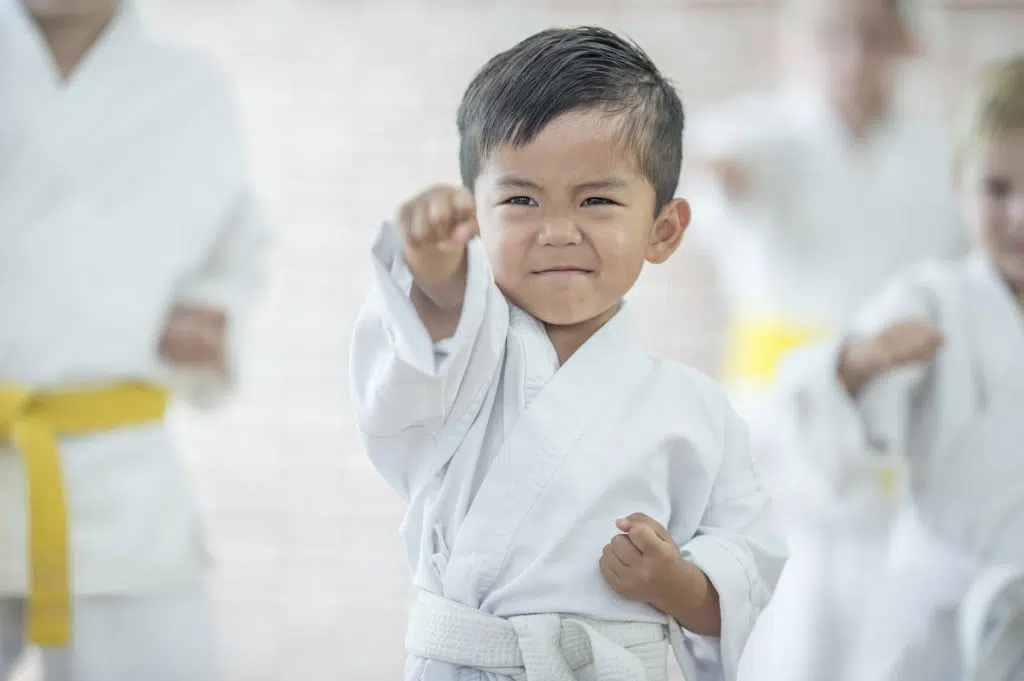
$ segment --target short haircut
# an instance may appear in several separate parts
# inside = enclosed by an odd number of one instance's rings
[[[961,110],[957,128],[956,145],[957,164],[961,162],[971,146],[981,138],[1012,132],[1024,132],[1024,53],[1012,57],[990,61],[982,67],[974,80]]]
[[[600,27],[582,27],[570,29],[549,29],[534,35],[492,58],[476,75],[466,90],[456,120],[460,137],[460,167],[463,184],[471,191],[491,152],[502,145],[522,146],[530,143],[553,119],[570,112],[593,110],[621,118],[623,147],[633,155],[639,169],[655,189],[656,211],[660,211],[676,194],[682,159],[683,106],[672,84],[660,73],[648,55],[634,43]]]

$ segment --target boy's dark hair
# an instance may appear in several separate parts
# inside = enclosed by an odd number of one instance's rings
[[[471,191],[489,153],[501,145],[528,145],[553,119],[572,111],[598,109],[622,117],[624,145],[634,154],[640,170],[655,188],[657,212],[673,198],[678,185],[682,156],[683,108],[676,91],[641,48],[607,30],[592,26],[569,29],[550,29],[531,36],[509,50],[494,56],[476,75],[466,90],[456,118],[460,137],[460,167],[463,184]]]

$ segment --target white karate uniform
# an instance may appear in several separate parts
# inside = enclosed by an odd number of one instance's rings
[[[0,359],[0,382],[35,390],[139,380],[170,387],[200,406],[210,406],[233,383],[240,325],[259,281],[264,232],[248,190],[243,149],[228,89],[204,60],[156,43],[144,33],[132,4],[126,3],[68,81],[62,83],[36,27],[15,1],[2,0],[0,10],[0,210]],[[111,656],[146,649],[134,621],[161,618],[178,637],[207,636],[207,606],[181,610],[172,605],[147,615],[131,609],[161,608],[159,595],[191,590],[193,603],[205,603],[203,576],[208,561],[196,501],[183,466],[162,423],[63,440],[60,449],[69,519],[72,591],[77,601],[71,659],[92,659],[97,653],[88,647],[99,640]],[[8,445],[0,444],[0,624],[7,641],[20,626],[20,602],[27,594],[26,493],[21,455]],[[177,305],[211,306],[227,311],[229,360],[225,372],[180,372],[163,364],[156,349],[170,310]],[[103,675],[103,681],[160,677],[159,670],[176,669],[177,642],[153,653],[145,673]],[[94,619],[91,613],[120,597],[125,616]],[[1,668],[17,650],[0,650]],[[197,681],[202,675],[173,677]]]
[[[942,468],[932,466],[918,485],[919,493],[901,512],[892,540],[892,553],[873,608],[866,613],[865,640],[854,658],[857,679],[872,681],[1011,681],[1024,677],[1024,483],[1024,461],[1020,444],[1024,439],[1024,389],[1016,395],[1003,395],[996,404],[986,404],[984,413],[932,457]]]
[[[765,496],[749,460],[745,427],[715,384],[689,368],[651,358],[631,336],[627,310],[622,310],[561,366],[542,324],[508,302],[496,287],[480,241],[469,243],[467,293],[455,336],[433,345],[409,298],[412,282],[394,232],[385,225],[374,246],[375,288],[357,322],[350,361],[357,417],[372,462],[410,506],[401,530],[420,596],[409,623],[407,680],[445,681],[528,677],[533,681],[665,679],[667,648],[665,628],[687,680],[732,678],[750,628],[771,593],[783,556],[764,513]],[[625,600],[608,587],[598,569],[602,550],[616,533],[615,519],[641,511],[666,526],[685,556],[707,574],[721,596],[722,634],[720,638],[693,636],[650,606]]]
[[[812,550],[795,552],[773,600],[750,640],[741,679],[914,679],[906,648],[930,637],[936,641],[917,662],[957,662],[957,605],[973,581],[992,563],[1020,561],[1022,532],[1024,492],[1020,485],[1019,438],[1016,450],[1006,444],[1008,423],[1024,424],[1024,317],[1008,287],[981,253],[953,263],[922,265],[894,281],[864,312],[846,335],[795,355],[784,371],[791,412],[791,485],[783,497],[800,512],[820,520]],[[850,335],[871,334],[904,319],[926,319],[941,329],[946,341],[932,362],[896,370],[870,383],[854,402],[836,376],[841,347]],[[774,630],[791,624],[794,612],[808,613],[817,628],[818,661],[803,660],[805,676],[776,666],[773,675],[762,672],[780,642]],[[805,555],[832,555],[837,569],[825,573]],[[863,646],[867,668],[859,669],[851,663]],[[814,578],[827,580],[825,589],[807,589]],[[897,531],[890,545],[889,530],[897,517]],[[891,677],[896,664],[910,665]]]
[[[893,276],[923,259],[957,257],[967,250],[967,237],[951,187],[951,165],[945,136],[942,131],[895,113],[876,124],[866,139],[857,142],[822,95],[800,85],[788,85],[772,93],[748,96],[697,118],[687,136],[689,157],[725,157],[734,159],[745,169],[746,185],[743,197],[731,202],[708,177],[693,186],[695,233],[708,240],[719,257],[722,282],[734,321],[770,319],[811,331],[828,333],[844,326],[863,302]],[[786,470],[776,471],[772,436],[777,418],[773,382],[757,377],[727,375],[732,395],[742,415],[751,425],[756,457],[765,457],[766,474],[785,477]]]
[[[182,588],[142,594],[93,596],[75,599],[72,645],[64,648],[43,648],[40,661],[44,681],[131,681],[141,679],[148,681],[212,681],[216,678],[215,633],[209,594],[201,586],[188,582]],[[15,599],[2,599],[0,603],[0,679],[7,679],[24,644],[24,603]]]
[[[951,187],[951,161],[944,131],[895,113],[875,124],[865,140],[856,141],[821,95],[793,84],[769,95],[751,96],[697,119],[688,135],[688,156],[725,156],[738,160],[747,171],[745,198],[730,204],[695,202],[695,214],[705,221],[724,219],[728,225],[724,237],[740,239],[741,252],[723,251],[725,284],[737,314],[783,314],[808,323],[840,328],[891,277],[923,259],[955,257],[965,252],[968,238]]]

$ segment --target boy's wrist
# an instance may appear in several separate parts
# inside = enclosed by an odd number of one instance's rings
[[[410,263],[410,270],[413,275],[413,295],[421,297],[423,302],[427,302],[435,307],[441,312],[452,313],[458,312],[462,306],[466,288],[468,269],[468,259],[464,251],[462,256],[451,274],[447,276],[437,277],[425,276],[417,272],[418,268]]]
[[[846,390],[852,397],[856,397],[871,374],[858,359],[858,352],[857,341],[850,341],[841,348],[837,370],[837,375]]]
[[[721,632],[721,619],[718,592],[706,574],[694,564],[680,557],[679,563],[671,573],[662,591],[665,595],[650,605],[671,617],[683,628],[698,635],[709,636],[718,636]]]
[[[656,597],[650,604],[657,609],[670,615],[675,611],[691,609],[697,603],[697,592],[702,581],[706,579],[702,571],[695,565],[684,559],[680,556],[672,569],[667,572],[665,579]]]

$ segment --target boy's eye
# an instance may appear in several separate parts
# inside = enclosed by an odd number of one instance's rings
[[[508,199],[503,203],[511,205],[530,206],[536,206],[537,204],[534,200],[529,197],[525,196],[516,196]]]
[[[606,198],[596,197],[592,197],[584,200],[582,203],[583,206],[612,205],[618,205],[616,202]]]
[[[985,191],[988,196],[995,199],[1002,199],[1009,195],[1011,188],[1011,183],[1005,179],[999,178],[993,178],[985,180]]]

